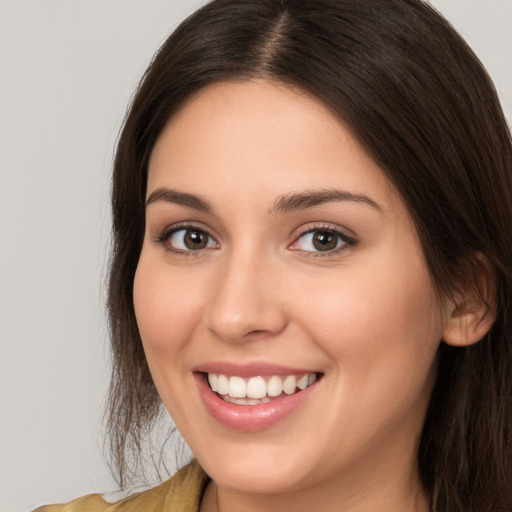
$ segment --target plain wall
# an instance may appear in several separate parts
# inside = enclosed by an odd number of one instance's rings
[[[91,492],[110,492],[116,488],[102,455],[101,414],[108,376],[108,353],[104,311],[104,289],[110,220],[108,206],[112,151],[128,101],[149,59],[171,29],[202,1],[198,0],[0,0],[0,509],[5,512],[28,510],[45,503],[60,502]],[[512,0],[437,0],[432,2],[464,35],[489,70],[498,87],[509,121],[512,117]]]

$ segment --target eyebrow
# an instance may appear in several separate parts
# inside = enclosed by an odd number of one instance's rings
[[[326,190],[313,190],[287,194],[279,198],[275,203],[271,211],[273,214],[286,213],[306,209],[329,202],[334,202],[351,201],[368,205],[383,214],[383,208],[376,202],[369,197],[361,194],[357,194],[346,191],[335,189],[328,189]]]
[[[307,209],[319,205],[331,202],[351,201],[366,204],[382,213],[383,209],[379,204],[367,196],[336,189],[330,189],[326,190],[313,190],[287,194],[278,198],[270,211],[273,215]],[[208,213],[213,213],[214,209],[210,202],[203,198],[194,194],[186,193],[164,187],[160,187],[153,191],[146,200],[146,207],[156,202],[163,202],[181,205],[189,208]]]
[[[156,202],[163,202],[181,205],[189,208],[208,213],[213,213],[214,210],[211,204],[205,199],[193,194],[181,192],[171,189],[165,187],[161,187],[153,191],[146,200],[146,207]]]

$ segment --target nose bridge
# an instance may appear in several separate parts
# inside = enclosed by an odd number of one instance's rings
[[[272,278],[276,274],[272,270],[272,260],[247,246],[232,249],[224,258],[222,271],[217,278],[215,291],[212,295],[209,313],[209,328],[218,336],[226,341],[232,342],[245,341],[253,337],[270,336],[283,329],[285,322],[284,313],[281,309]]]

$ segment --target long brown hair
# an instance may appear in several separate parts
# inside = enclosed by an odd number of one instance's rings
[[[418,448],[418,462],[422,480],[435,511],[512,511],[512,147],[510,134],[492,83],[478,59],[451,26],[431,6],[415,0],[213,0],[182,23],[159,50],[144,77],[128,113],[118,143],[112,187],[113,245],[109,286],[109,309],[113,359],[108,421],[112,452],[121,483],[128,470],[128,451],[140,452],[142,438],[148,434],[161,406],[146,363],[134,313],[132,287],[145,229],[144,210],[148,159],[160,132],[176,110],[196,91],[215,81],[267,78],[298,86],[320,100],[338,115],[399,191],[413,218],[431,274],[440,294],[450,296],[466,273],[477,265],[476,252],[484,255],[495,270],[497,295],[497,318],[490,332],[476,345],[459,349],[440,343],[438,376]]]

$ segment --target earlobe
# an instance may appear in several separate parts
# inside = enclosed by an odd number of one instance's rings
[[[494,270],[489,260],[480,253],[476,253],[472,267],[471,278],[463,282],[453,298],[447,299],[445,314],[445,324],[443,332],[443,340],[446,344],[459,347],[472,345],[481,340],[491,328],[496,316],[496,280]]]

